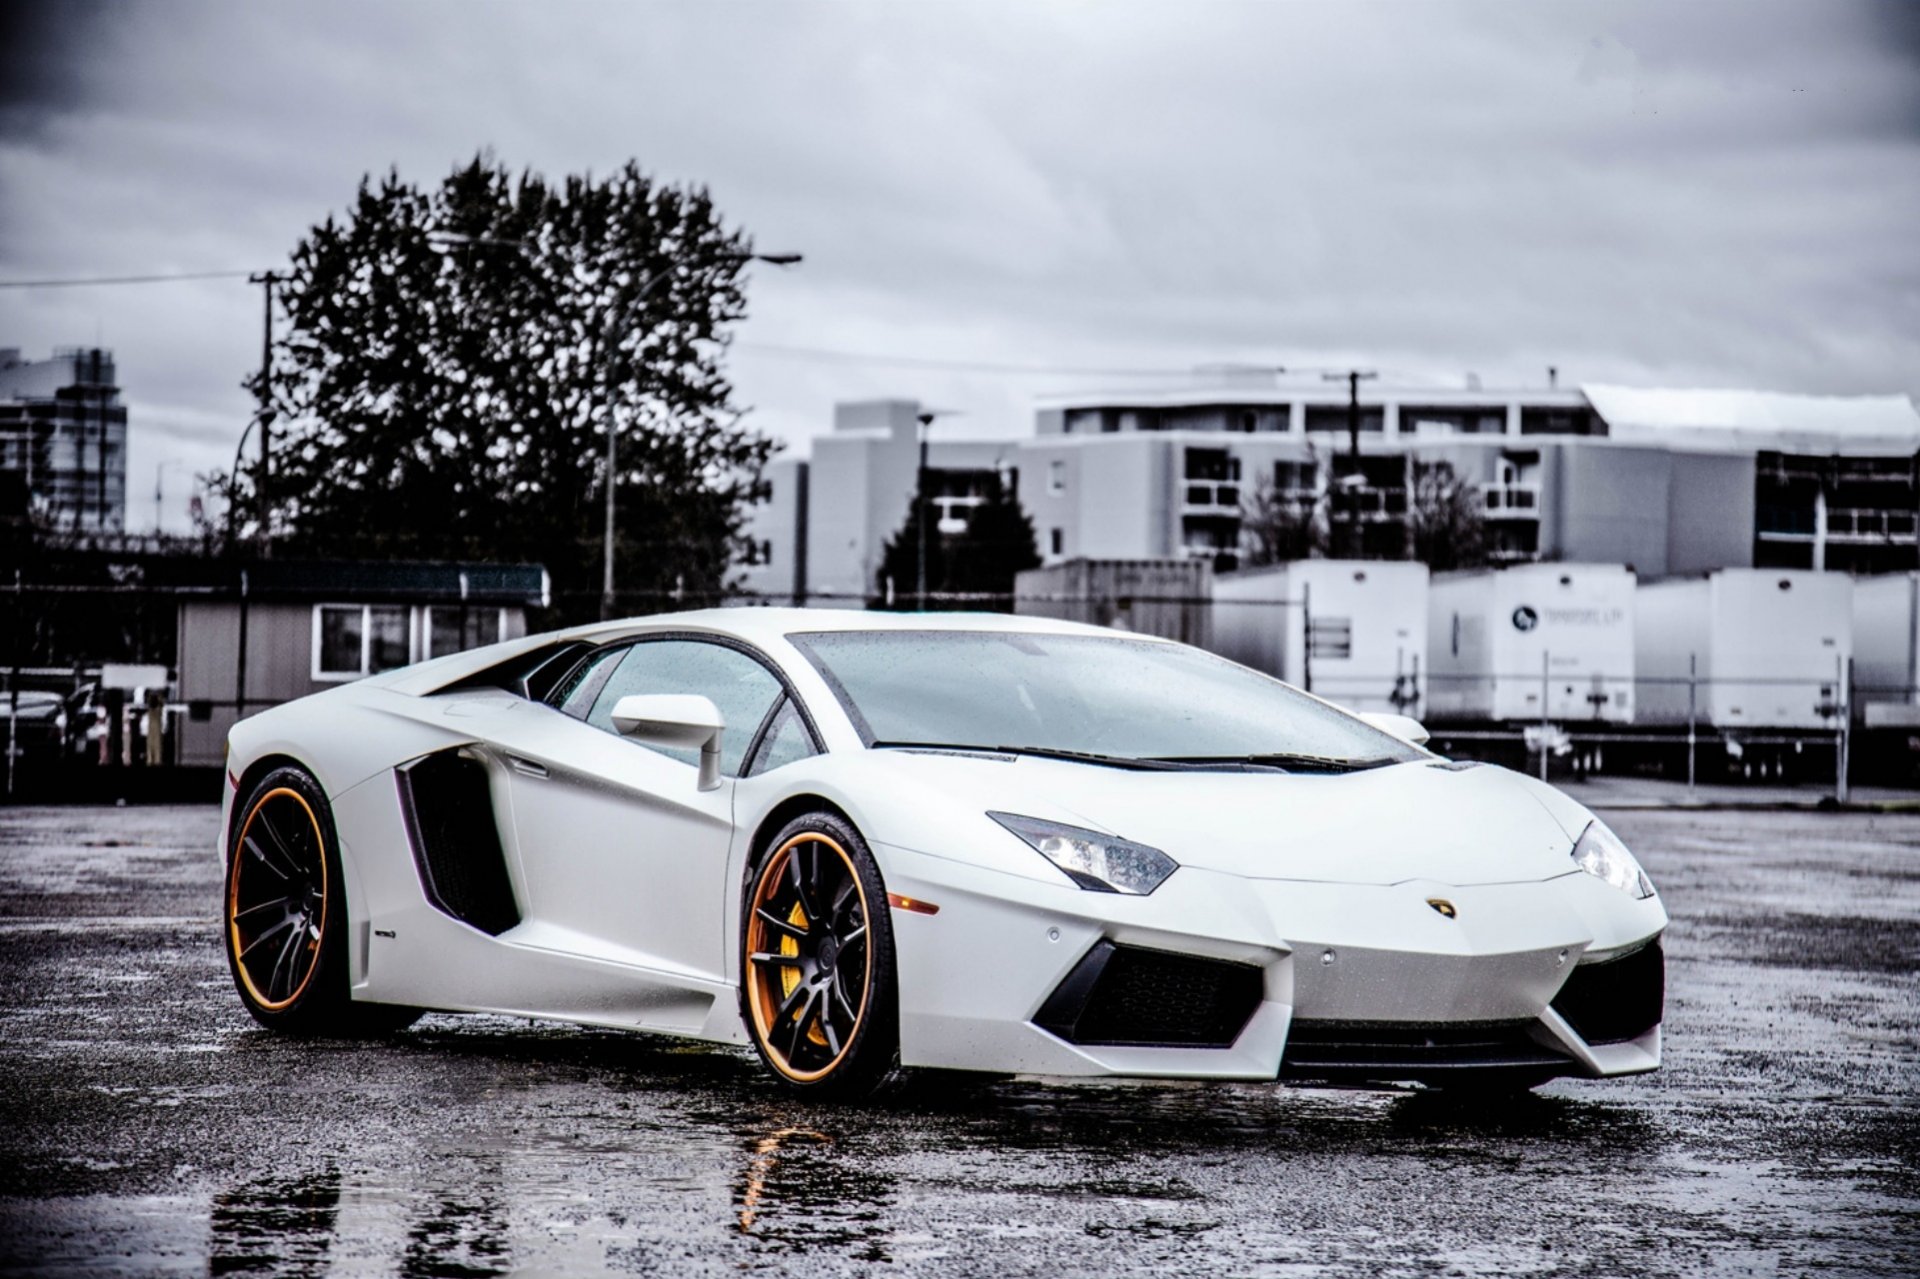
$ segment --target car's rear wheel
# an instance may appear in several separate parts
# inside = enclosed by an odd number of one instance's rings
[[[420,1017],[420,1009],[353,1002],[349,996],[346,946],[348,919],[331,809],[318,783],[302,769],[284,766],[259,779],[236,810],[228,852],[224,917],[226,949],[235,986],[251,1016],[273,1029],[312,1034],[378,1033],[403,1027]]]
[[[763,860],[749,872],[742,929],[741,1010],[761,1059],[788,1088],[810,1095],[850,1098],[870,1095],[898,1074],[898,1023],[893,942],[885,890],[875,861],[858,833],[838,815],[822,812],[797,818],[775,835]]]

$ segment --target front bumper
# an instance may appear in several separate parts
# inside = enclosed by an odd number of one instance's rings
[[[881,844],[877,848],[891,891],[939,905],[938,915],[894,911],[903,1064],[1037,1074],[1239,1079],[1442,1080],[1473,1072],[1601,1077],[1650,1070],[1660,1064],[1659,992],[1651,998],[1651,1021],[1604,1010],[1615,1001],[1602,980],[1625,972],[1626,957],[1653,945],[1667,920],[1657,898],[1637,902],[1578,870],[1544,882],[1460,887],[1424,882],[1377,886],[1247,879],[1185,866],[1148,898],[1093,893]],[[1133,1033],[1104,1013],[1091,1034],[1060,1003],[1103,949],[1211,961],[1219,972],[1194,990],[1194,1026],[1219,1025],[1218,992],[1248,972],[1257,987],[1237,1031],[1198,1041],[1176,1014],[1182,995],[1173,974],[1134,999],[1154,1031]],[[1562,994],[1587,990],[1586,1002],[1572,1007]],[[1638,1008],[1649,1006],[1641,980]]]

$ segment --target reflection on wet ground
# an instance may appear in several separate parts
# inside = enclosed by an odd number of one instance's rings
[[[488,1018],[431,1017],[388,1043],[293,1042],[256,1030],[235,1005],[213,931],[195,915],[214,890],[205,847],[214,817],[196,809],[0,815],[0,1269],[32,1273],[390,1274],[472,1276],[514,1272],[1082,1274],[1538,1274],[1909,1273],[1920,1250],[1919,1011],[1911,960],[1920,912],[1920,819],[1639,814],[1615,820],[1661,881],[1672,913],[1668,1070],[1608,1083],[1562,1082],[1506,1102],[1266,1086],[925,1080],[877,1107],[802,1106],[772,1090],[748,1054],[639,1036]],[[88,857],[127,854],[76,877],[62,853],[85,836]]]

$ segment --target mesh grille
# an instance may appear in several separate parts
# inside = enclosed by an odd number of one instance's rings
[[[1069,1042],[1086,1045],[1230,1048],[1262,1000],[1263,976],[1259,967],[1119,945],[1099,942],[1059,986],[1034,1021]]]
[[[1664,1001],[1664,958],[1661,944],[1657,940],[1624,957],[1598,963],[1577,966],[1551,1005],[1589,1045],[1625,1042],[1641,1036],[1662,1020]]]
[[[1570,1066],[1569,1058],[1532,1040],[1529,1020],[1441,1024],[1295,1020],[1291,1025],[1283,1056],[1282,1075],[1326,1077],[1416,1078],[1458,1070],[1554,1070]]]

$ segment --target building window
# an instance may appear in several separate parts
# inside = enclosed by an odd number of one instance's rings
[[[1308,432],[1337,431],[1348,431],[1348,407],[1344,405],[1307,405],[1305,411],[1305,428]],[[1384,428],[1384,413],[1381,407],[1362,405],[1359,414],[1359,428],[1362,433],[1381,433]]]
[[[1056,495],[1064,493],[1066,489],[1066,468],[1063,460],[1054,460],[1049,463],[1049,493]]]
[[[1057,556],[1064,553],[1064,529],[1057,527],[1050,529],[1050,553]]]
[[[498,642],[502,636],[501,610],[495,607],[470,606],[464,610],[458,606],[433,606],[427,609],[426,640],[424,658],[437,657]]]
[[[1184,457],[1184,478],[1190,481],[1205,481],[1238,483],[1241,477],[1240,460],[1225,449],[1197,448],[1187,448]]]
[[[312,678],[322,681],[344,681],[407,665],[411,659],[411,618],[407,607],[392,606],[322,604],[314,608]]]
[[[357,678],[365,673],[365,609],[361,606],[344,606],[322,605],[315,609],[316,632],[314,670],[315,678]]]
[[[1585,436],[1606,433],[1598,426],[1598,419],[1589,409],[1582,407],[1556,407],[1522,406],[1520,428],[1522,435],[1544,434]]]
[[[1445,407],[1403,406],[1400,411],[1401,432],[1418,435],[1484,434],[1504,434],[1506,430],[1506,411],[1500,406],[1476,407]]]
[[[1315,492],[1317,483],[1317,468],[1315,463],[1310,461],[1279,460],[1274,463],[1274,488],[1278,494],[1290,496],[1311,495]]]

